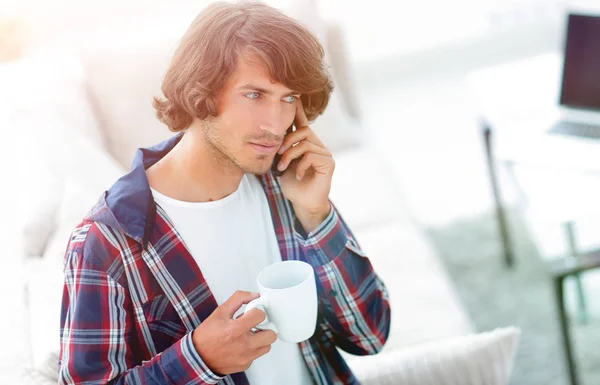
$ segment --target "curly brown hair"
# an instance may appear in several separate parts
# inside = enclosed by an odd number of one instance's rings
[[[301,94],[301,98],[308,120],[312,121],[326,109],[333,85],[324,63],[324,49],[315,36],[298,22],[276,9],[261,3],[237,3],[217,2],[206,7],[193,21],[179,43],[163,80],[161,88],[164,98],[153,97],[153,104],[158,119],[175,132],[184,130],[191,125],[194,117],[201,119],[217,115],[217,97],[225,82],[235,69],[237,60],[250,52],[258,55],[268,69],[272,79]]]

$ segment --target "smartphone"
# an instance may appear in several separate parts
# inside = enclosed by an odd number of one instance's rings
[[[273,161],[271,169],[272,173],[275,177],[280,177],[283,173],[283,172],[277,169],[277,166],[280,160],[281,160],[282,154],[276,153],[276,154]],[[286,131],[286,136],[294,130],[294,127],[293,122],[292,124]]]

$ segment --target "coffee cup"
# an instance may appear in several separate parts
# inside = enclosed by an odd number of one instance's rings
[[[266,313],[266,319],[255,328],[263,331],[269,329],[275,331],[280,340],[291,343],[297,343],[309,339],[314,333],[316,327],[318,303],[314,269],[306,262],[294,260],[290,260],[275,263],[266,267],[258,274],[257,279],[258,290],[260,297],[249,302],[244,311],[245,313],[257,307]]]

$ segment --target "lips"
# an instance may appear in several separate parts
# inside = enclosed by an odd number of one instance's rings
[[[265,147],[273,147],[280,146],[280,144],[278,143],[259,142],[258,142],[251,142],[251,144],[253,144]]]
[[[250,142],[249,144],[258,152],[265,154],[270,154],[276,152],[280,146],[280,143],[267,143],[263,142],[259,143]]]

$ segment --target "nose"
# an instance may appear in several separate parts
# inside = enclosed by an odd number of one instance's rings
[[[288,122],[289,118],[282,112],[284,112],[280,102],[274,102],[276,103],[271,103],[261,111],[261,117],[259,126],[261,130],[267,131],[275,135],[279,136],[283,136],[291,122]]]

